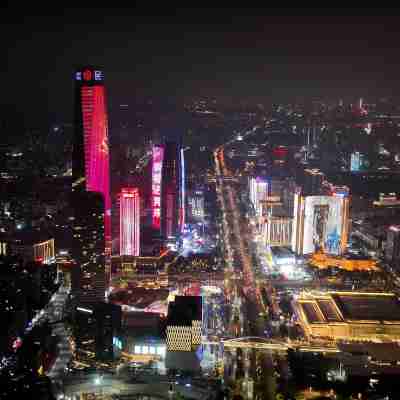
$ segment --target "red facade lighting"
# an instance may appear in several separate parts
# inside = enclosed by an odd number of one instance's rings
[[[81,73],[77,73],[76,80],[81,81],[80,94],[84,141],[86,190],[100,193],[104,196],[105,210],[104,223],[106,246],[106,253],[110,255],[111,233],[111,201],[110,192],[108,130],[108,118],[106,104],[105,89],[102,82],[102,71],[86,69]]]
[[[164,154],[164,148],[161,146],[153,146],[152,153],[152,225],[154,229],[160,229],[161,202],[161,188],[162,170]]]
[[[139,190],[136,188],[122,188],[120,195],[120,255],[139,256],[140,254],[140,201]]]

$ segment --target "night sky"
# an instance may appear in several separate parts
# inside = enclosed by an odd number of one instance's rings
[[[169,16],[151,16],[143,10],[125,9],[120,10],[86,9],[50,10],[51,16],[43,16],[44,9],[25,9],[3,9],[0,18],[0,44],[5,57],[2,64],[1,83],[1,104],[13,104],[19,109],[38,118],[52,118],[69,119],[72,113],[72,72],[76,65],[91,64],[103,66],[106,78],[110,104],[130,101],[131,97],[144,95],[177,97],[205,95],[232,98],[252,98],[256,101],[281,101],[314,97],[331,98],[391,96],[399,94],[400,22],[399,17],[361,17],[273,16],[279,10],[185,10],[169,11]],[[168,11],[157,9],[158,5],[154,2],[155,12]],[[395,11],[387,10],[387,14],[396,15]],[[293,15],[299,14],[296,10],[292,10]]]

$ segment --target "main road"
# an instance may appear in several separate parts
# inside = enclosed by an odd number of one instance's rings
[[[253,266],[248,244],[246,242],[249,237],[248,233],[245,228],[246,223],[240,213],[238,207],[238,200],[237,195],[233,189],[231,183],[224,178],[232,176],[225,163],[224,150],[220,148],[214,152],[215,167],[217,179],[216,180],[221,199],[221,206],[223,213],[223,218],[227,220],[227,224],[231,229],[227,238],[226,236],[229,259],[232,260],[232,248],[237,249],[239,253],[241,274],[239,279],[237,271],[230,269],[236,282],[235,288],[239,294],[243,295],[245,301],[250,302],[251,307],[255,312],[251,318],[256,319],[259,313],[264,311],[259,288],[256,280]],[[248,332],[259,337],[263,335],[263,330],[257,329],[259,332]],[[251,324],[254,328],[257,325],[254,319]],[[241,285],[237,285],[239,281]]]
[[[235,294],[229,299],[233,305],[233,298],[239,296],[240,310],[239,319],[241,336],[264,337],[265,321],[259,316],[264,310],[259,287],[255,277],[255,273],[248,243],[250,234],[246,226],[247,223],[238,208],[238,197],[232,185],[231,174],[226,165],[223,148],[219,148],[214,153],[217,191],[221,207],[224,226],[224,238],[228,256],[226,285],[230,288],[229,292]],[[274,370],[274,361],[271,351],[264,348],[261,364],[256,359],[254,353],[246,349],[244,353],[236,343],[230,352],[226,352],[225,359],[225,367],[234,381],[241,375],[247,379],[258,367],[263,369]],[[238,256],[233,256],[234,251]],[[231,265],[233,260],[236,265]],[[278,344],[277,348],[282,347]]]

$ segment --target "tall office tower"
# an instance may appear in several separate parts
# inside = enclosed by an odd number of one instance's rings
[[[95,351],[97,360],[107,361],[111,361],[118,357],[120,351],[118,344],[121,331],[121,306],[119,305],[108,303],[98,303],[94,308],[95,332]]]
[[[398,268],[400,261],[400,225],[393,225],[389,227],[387,232],[387,236],[385,252],[385,258],[390,262],[397,264]]]
[[[205,203],[204,196],[204,190],[194,190],[187,196],[188,198],[188,205],[189,215],[192,221],[197,222],[202,221],[204,220],[205,210],[204,201]]]
[[[132,256],[140,256],[140,201],[139,190],[136,188],[122,188],[120,195],[120,255],[123,256],[127,255]]]
[[[182,232],[184,227],[186,218],[185,214],[186,206],[186,195],[185,174],[185,169],[184,150],[182,147],[180,150],[180,190],[179,219],[179,223],[180,231]]]
[[[165,239],[177,237],[183,228],[185,217],[185,199],[184,176],[184,166],[183,151],[177,143],[171,142],[166,142],[164,149],[164,161],[162,171],[162,175],[161,214],[161,233]]]
[[[155,145],[152,149],[152,224],[153,228],[159,230],[160,228],[161,202],[161,188],[162,172],[164,153],[164,147],[159,145]]]
[[[339,255],[343,253],[347,247],[349,223],[349,205],[348,190],[345,192],[335,192],[331,195],[319,196],[310,195],[312,196],[303,195],[299,189],[295,196],[294,213],[292,235],[292,250],[301,255],[308,254],[321,250],[329,254]]]
[[[72,294],[75,304],[83,306],[90,306],[100,301],[104,301],[106,288],[105,269],[105,249],[104,226],[104,201],[103,196],[99,193],[85,191],[83,185],[75,185],[71,194],[71,204],[73,212],[72,223],[72,257],[75,263],[71,274]]]
[[[268,185],[267,181],[259,177],[256,178],[252,177],[249,182],[250,190],[250,200],[254,208],[255,213],[258,217],[262,216],[262,202],[266,201],[268,194]]]
[[[75,96],[75,126],[73,158],[73,178],[74,182],[85,182],[85,187],[87,191],[100,193],[104,196],[105,215],[104,220],[105,228],[104,226],[106,249],[106,255],[109,255],[111,250],[111,208],[109,166],[108,121],[103,74],[103,70],[92,67],[85,67],[75,72],[75,81],[76,85]]]

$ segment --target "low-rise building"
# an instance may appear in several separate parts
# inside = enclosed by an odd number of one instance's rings
[[[311,292],[303,294],[294,301],[294,308],[305,333],[311,339],[344,340],[346,341],[359,340],[372,341],[391,341],[400,339],[400,302],[394,293],[331,292],[327,293]]]

